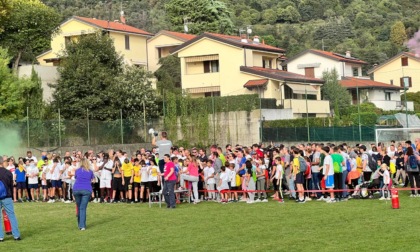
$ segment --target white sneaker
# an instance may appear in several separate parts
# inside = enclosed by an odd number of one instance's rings
[[[381,197],[381,198],[378,199],[380,200],[386,200],[385,197]]]
[[[241,198],[239,201],[242,202],[247,202],[249,200]]]
[[[71,203],[73,202],[69,200],[63,202],[67,204]]]
[[[319,197],[321,198],[317,198],[316,201],[323,201],[324,199],[324,197]]]
[[[330,199],[325,202],[327,203],[336,203],[336,200],[334,199]]]
[[[255,202],[250,200],[246,202],[249,204],[253,204]]]
[[[384,199],[388,200],[392,200],[391,199],[390,197],[388,197]]]
[[[410,194],[409,198],[410,197],[416,197],[416,195],[414,194]]]
[[[312,198],[308,197],[307,198],[306,196],[305,201],[312,201]]]
[[[256,202],[260,202],[262,201],[258,198],[258,199],[254,201]]]
[[[162,188],[159,192],[159,194],[162,194]]]
[[[266,199],[264,199],[260,202],[268,202],[268,200]]]
[[[323,200],[326,201],[330,201],[332,199],[329,197],[325,198],[324,196]]]
[[[65,201],[63,197],[60,201],[64,203]]]

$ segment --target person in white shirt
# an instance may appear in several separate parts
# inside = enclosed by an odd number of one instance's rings
[[[32,159],[28,159],[26,168],[27,172],[26,174],[28,178],[28,189],[29,189],[33,199],[36,203],[39,200],[38,181],[39,170],[36,165],[35,161]]]
[[[231,192],[230,198],[233,202],[237,202],[238,198],[238,195],[236,191],[237,190],[236,179],[236,174],[235,167],[236,167],[235,163],[229,163],[229,167],[230,171],[229,179],[230,183],[229,182],[230,190],[231,190],[235,191],[232,194]]]
[[[325,186],[328,191],[329,191],[330,195],[330,199],[325,202],[329,203],[334,203],[336,202],[334,193],[333,188],[334,190],[334,176],[333,161],[329,153],[330,151],[330,147],[326,146],[322,147],[322,152],[325,156],[323,166],[323,173],[325,182]]]
[[[216,198],[215,191],[214,193],[215,188],[214,169],[212,166],[213,165],[213,161],[212,160],[208,160],[207,162],[207,166],[204,169],[204,179],[206,186],[207,190],[209,191],[208,194],[208,200],[215,200]]]
[[[219,177],[219,181],[217,189],[219,192],[221,196],[221,202],[222,204],[226,204],[228,200],[226,191],[229,189],[228,183],[229,179],[230,169],[228,174],[226,171],[226,167],[225,166],[221,166],[221,172]]]
[[[28,160],[32,159],[35,163],[36,165],[38,162],[38,161],[36,157],[34,156],[33,155],[31,151],[29,150],[28,149],[27,154],[26,160]]]
[[[389,185],[391,180],[390,178],[390,174],[388,168],[388,166],[384,163],[383,163],[380,168],[382,172],[378,174],[380,174],[383,178],[383,181],[382,194],[381,198],[378,200],[390,200],[390,198]],[[386,195],[385,193],[386,191]]]
[[[103,159],[102,165],[98,168],[100,172],[101,176],[100,177],[100,192],[101,198],[100,203],[104,203],[107,196],[108,199],[107,202],[109,202],[111,197],[111,185],[112,175],[113,161],[109,158],[109,154],[105,152]]]
[[[52,198],[50,202],[48,203],[54,203],[54,198],[57,190],[58,192],[59,200],[64,201],[62,197],[62,185],[61,176],[63,172],[63,167],[60,162],[58,157],[54,158],[52,167],[50,171],[51,175],[52,173],[51,179],[52,189],[50,197]]]
[[[142,203],[143,201],[143,197],[144,199],[148,198],[149,194],[149,169],[148,171],[149,166],[147,166],[144,160],[141,160],[140,163],[141,167],[140,170],[141,178],[140,201],[138,202]],[[145,190],[146,188],[146,195],[144,195]]]

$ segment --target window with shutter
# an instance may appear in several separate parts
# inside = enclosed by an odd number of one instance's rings
[[[314,68],[315,67],[306,67],[305,70],[305,75],[306,77],[310,77],[314,78],[315,77]]]
[[[408,66],[408,58],[406,57],[402,57],[401,60],[401,65],[404,66]]]

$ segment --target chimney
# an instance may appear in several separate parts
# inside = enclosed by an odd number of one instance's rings
[[[351,58],[351,51],[346,51],[346,56],[347,58]]]
[[[125,24],[126,23],[125,14],[124,16],[124,11],[121,11],[120,14],[120,20],[122,24]]]
[[[244,43],[248,43],[247,36],[246,34],[241,34],[241,42]]]
[[[260,41],[259,36],[254,36],[253,41],[254,44],[260,44]]]

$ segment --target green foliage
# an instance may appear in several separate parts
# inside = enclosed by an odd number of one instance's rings
[[[297,118],[299,119],[283,120],[263,121],[263,127],[266,128],[287,128],[302,127],[306,127],[307,125],[307,119],[305,118]],[[331,118],[308,118],[310,127],[329,127]]]
[[[338,80],[339,76],[335,68],[330,72],[323,72],[323,79],[325,82],[321,89],[322,95],[322,99],[330,101],[330,106],[333,106],[336,117],[340,118],[341,111],[345,110],[350,104],[351,96],[345,88],[339,84]]]
[[[121,97],[114,91],[119,87],[116,79],[122,72],[122,60],[121,56],[117,54],[111,38],[105,35],[99,33],[95,34],[82,35],[77,42],[68,43],[67,47],[59,57],[63,58],[58,70],[60,74],[57,84],[53,86],[55,89],[53,96],[54,100],[53,105],[57,111],[59,108],[64,118],[86,118],[86,109],[89,109],[92,119],[106,120],[117,118],[119,114],[120,107],[115,107],[117,101],[120,100],[124,101],[125,97]],[[139,90],[133,90],[134,93]]]
[[[390,38],[391,41],[395,46],[400,47],[401,47],[407,39],[407,35],[405,29],[404,23],[402,21],[398,21],[391,27]]]
[[[11,0],[11,9],[4,21],[4,32],[0,34],[0,45],[8,49],[10,54],[13,55],[14,61],[14,69],[17,70],[21,58],[32,60],[43,51],[50,47],[50,37],[56,33],[61,18],[58,12],[52,8],[45,5],[39,0]]]
[[[114,107],[122,109],[125,116],[125,118],[133,120],[143,120],[144,116],[149,117],[157,115],[156,92],[152,87],[151,81],[152,74],[148,72],[143,68],[140,68],[136,66],[126,66],[123,73],[117,77],[116,82],[119,85],[114,85],[114,96],[118,97],[115,101]]]
[[[376,107],[375,104],[374,104],[370,102],[364,102],[359,105],[359,111],[362,112],[373,113],[377,114],[381,114],[383,113],[382,109]],[[349,105],[351,106],[347,106],[343,111],[343,115],[349,115],[353,114],[358,113],[358,106],[356,105]]]
[[[279,20],[285,22],[295,23],[299,22],[301,18],[300,14],[296,8],[294,6],[290,5],[285,8],[279,8],[277,11],[277,20]]]
[[[6,0],[0,0],[0,32],[1,34],[4,30],[4,24],[6,19],[9,14],[11,9],[11,5],[10,1]]]
[[[353,124],[354,125],[358,125],[359,123],[359,114],[360,116],[360,121],[362,125],[367,126],[372,126],[376,125],[377,119],[378,119],[378,115],[376,113],[370,112],[360,112],[360,114],[354,113],[351,114],[350,117]]]
[[[31,79],[32,85],[27,88],[24,92],[23,96],[25,100],[24,108],[29,108],[30,118],[33,119],[43,119],[45,118],[46,110],[46,105],[43,100],[43,92],[42,83],[40,78],[37,74],[34,69],[32,69],[31,76],[30,81]]]
[[[416,112],[419,112],[420,110],[420,92],[408,92],[406,93],[407,99],[407,101],[413,101],[414,103],[414,108]],[[405,100],[405,96],[403,93],[401,96],[401,100],[403,101]]]
[[[157,91],[163,94],[163,91],[168,92],[174,92],[180,95],[181,91],[181,69],[180,58],[175,55],[170,55],[159,59],[159,63],[161,66],[154,74],[157,79]]]
[[[212,32],[225,33],[230,34],[233,30],[234,26],[231,19],[231,13],[224,2],[216,0],[170,0],[165,6],[167,16],[171,23],[177,31],[183,31],[184,19],[187,18],[190,23],[188,26],[191,34],[199,34],[203,32]]]
[[[10,59],[9,55],[7,50],[0,47],[0,118],[10,120],[22,119],[24,115],[26,98],[25,96],[29,90],[30,90],[34,87],[34,83],[29,79],[19,79],[16,75],[12,73],[8,66]]]

